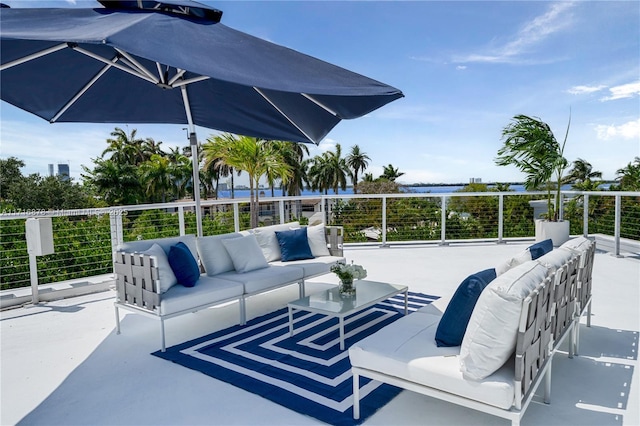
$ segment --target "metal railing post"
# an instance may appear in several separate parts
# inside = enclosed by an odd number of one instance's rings
[[[590,195],[586,194],[583,197],[583,236],[586,237],[588,236],[588,218],[589,220],[588,214],[589,200],[589,196]]]
[[[558,202],[558,206],[556,206],[556,208],[558,212],[558,220],[561,221],[565,219],[563,219],[564,213],[564,195],[561,191],[560,196]]]
[[[387,208],[387,198],[384,194],[382,197],[382,239],[380,248],[381,247],[388,247],[387,240],[387,216],[386,212]]]
[[[620,240],[621,228],[621,196],[616,194],[615,199],[615,211],[614,234],[614,239],[615,243],[614,256],[620,256]]]
[[[111,245],[112,259],[115,263],[115,254],[118,246],[123,243],[123,233],[122,216],[123,210],[118,210],[116,211],[112,211],[109,213],[110,223],[110,235]]]
[[[233,206],[234,228],[234,229],[236,233],[240,231],[240,227],[239,210],[239,203],[234,201]]]
[[[499,244],[503,244],[504,243],[503,239],[504,219],[504,194],[500,193],[502,194],[499,194],[499,204],[498,231],[498,239],[497,243]]]
[[[328,224],[328,218],[327,216],[325,204],[326,200],[324,196],[321,196],[321,206],[320,210],[322,214],[323,222],[323,223]]]
[[[184,211],[184,207],[182,206],[178,206],[178,210],[179,228],[179,232],[181,236],[184,236],[186,232],[185,229]]]
[[[278,205],[279,203],[279,208],[280,224],[282,224],[286,223],[285,212],[284,200],[279,200]]]
[[[446,245],[446,211],[447,197],[445,196],[441,196],[441,240],[440,245]]]

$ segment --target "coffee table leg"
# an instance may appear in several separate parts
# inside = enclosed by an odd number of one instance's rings
[[[339,323],[340,343],[340,350],[344,350],[344,321],[343,317],[340,317],[339,319]]]
[[[289,325],[290,337],[294,336],[293,335],[293,314],[292,316],[293,309],[290,307],[288,307]]]

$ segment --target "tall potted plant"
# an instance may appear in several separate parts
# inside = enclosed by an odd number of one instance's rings
[[[547,213],[546,220],[536,221],[536,241],[552,238],[554,246],[558,246],[569,238],[569,221],[560,221],[559,212],[561,207],[559,203],[561,186],[563,174],[568,165],[568,161],[564,158],[564,150],[568,135],[571,121],[571,114],[562,145],[557,141],[549,125],[537,118],[524,115],[516,115],[508,125],[502,131],[503,146],[498,150],[498,155],[495,161],[498,166],[514,165],[526,174],[525,189],[530,190],[537,190],[544,186],[547,191]],[[551,192],[555,188],[555,194]]]

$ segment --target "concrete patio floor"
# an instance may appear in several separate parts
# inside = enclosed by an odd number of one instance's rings
[[[116,335],[113,303],[114,291],[107,292],[1,311],[1,356],[0,421],[2,425],[314,425],[321,423],[228,384],[150,355],[160,346],[158,322],[128,313],[122,320],[122,335]],[[580,355],[572,360],[561,352],[553,358],[552,403],[548,406],[535,397],[522,420],[522,425],[640,425],[638,365],[638,339],[640,328],[640,259],[630,255],[620,258],[598,251],[594,262],[592,328],[587,328],[582,318]],[[459,244],[447,246],[346,247],[344,256],[367,269],[368,279],[407,284],[410,290],[448,298],[467,275],[496,265],[530,245],[526,241],[506,244]],[[403,392],[366,421],[365,425],[508,425],[508,421],[407,391]],[[167,344],[174,345],[235,324],[238,320],[238,305],[234,303],[169,320],[166,324]],[[248,299],[247,314],[252,318],[282,307],[297,297],[297,285]],[[307,293],[319,291],[337,282],[333,274],[308,281]]]

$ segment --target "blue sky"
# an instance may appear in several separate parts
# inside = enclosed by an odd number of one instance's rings
[[[638,1],[576,2],[483,2],[434,2],[252,1],[218,2],[202,1],[224,11],[223,24],[335,64],[401,89],[406,96],[360,119],[343,121],[316,147],[310,147],[312,156],[341,143],[344,152],[355,143],[372,158],[368,171],[377,177],[388,163],[405,173],[400,182],[459,183],[476,176],[487,182],[521,181],[524,177],[513,167],[498,167],[493,162],[501,143],[501,130],[517,114],[537,116],[550,125],[559,141],[563,138],[571,110],[572,122],[565,153],[570,162],[580,157],[588,161],[608,179],[615,179],[615,172],[640,155],[640,9]],[[51,124],[2,102],[0,113],[0,157],[16,156],[28,163],[22,172],[47,174],[47,163],[69,163],[72,177],[79,178],[82,164],[92,166],[91,159],[100,155],[114,126],[138,130],[138,136],[164,142],[162,147],[186,146],[186,133],[180,125],[142,125],[134,123],[98,124]],[[26,1],[2,0],[12,7],[100,7],[96,1]],[[199,141],[218,132],[197,127]]]

